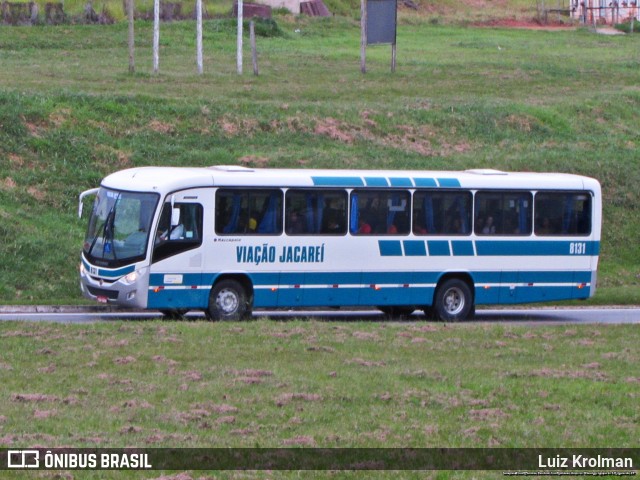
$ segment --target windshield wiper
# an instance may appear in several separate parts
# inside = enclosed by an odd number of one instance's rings
[[[107,216],[103,230],[103,237],[104,239],[102,253],[102,258],[105,259],[105,250],[107,247],[107,245],[111,245],[110,249],[113,256],[113,260],[117,260],[117,256],[115,251],[114,238],[114,231],[113,233],[115,218],[115,211],[117,203],[117,198],[115,202]]]
[[[113,241],[113,226],[115,218],[115,211],[118,199],[121,198],[119,194],[113,205],[109,211],[106,218],[101,230],[101,234],[95,236],[88,250],[88,255],[93,255],[92,251],[100,235],[103,239],[102,257],[100,257],[104,259],[105,255],[105,250],[108,238],[106,233],[110,232],[110,236]],[[114,250],[113,254],[116,261],[117,259]]]

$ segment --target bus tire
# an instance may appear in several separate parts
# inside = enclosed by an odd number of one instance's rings
[[[205,313],[210,320],[217,321],[221,320],[230,321],[242,320],[251,314],[251,309],[248,295],[243,285],[237,281],[232,279],[225,279],[215,284],[210,293],[208,309]]]
[[[455,322],[467,319],[473,310],[473,298],[471,290],[468,284],[463,280],[456,278],[451,278],[446,280],[437,288],[435,296],[433,309],[437,319],[448,322]]]

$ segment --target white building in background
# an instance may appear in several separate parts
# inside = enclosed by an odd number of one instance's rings
[[[578,20],[586,24],[615,24],[629,22],[631,19],[640,20],[640,11],[638,8],[638,0],[571,0],[571,18]]]

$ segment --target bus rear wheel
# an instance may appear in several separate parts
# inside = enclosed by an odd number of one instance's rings
[[[232,321],[244,319],[251,314],[251,308],[248,295],[242,284],[235,280],[231,279],[227,279],[216,283],[210,294],[208,309],[205,313],[210,320],[217,321],[221,320]]]
[[[465,281],[455,278],[451,278],[443,282],[436,291],[433,308],[433,312],[436,318],[442,321],[451,322],[455,322],[467,319],[473,310],[473,299],[471,290],[469,286]]]

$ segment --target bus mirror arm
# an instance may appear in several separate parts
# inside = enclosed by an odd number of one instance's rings
[[[172,195],[171,198],[172,215],[171,216],[171,226],[172,228],[177,227],[180,223],[180,208],[176,208],[175,205],[175,195]]]
[[[172,229],[180,224],[180,208],[172,208],[171,225]]]
[[[98,194],[99,188],[94,188],[85,191],[80,194],[79,196],[78,217],[82,219],[83,205],[83,201],[86,196]]]

